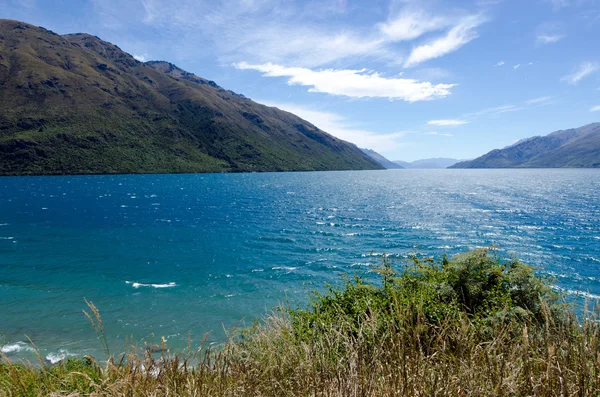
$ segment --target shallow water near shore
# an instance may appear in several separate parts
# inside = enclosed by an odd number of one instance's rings
[[[579,301],[600,297],[600,170],[391,170],[387,171],[240,174],[82,176],[60,177],[6,177],[0,179],[0,329],[2,350],[10,359],[35,358],[25,335],[32,339],[48,361],[90,354],[104,359],[103,348],[83,313],[85,298],[100,308],[108,341],[113,353],[124,350],[129,337],[139,343],[166,338],[169,348],[184,349],[190,334],[192,345],[199,343],[205,332],[212,331],[210,342],[223,341],[223,329],[249,322],[281,303],[296,305],[306,302],[308,291],[338,281],[341,273],[366,272],[376,266],[382,253],[390,254],[398,266],[413,253],[437,256],[459,253],[471,248],[496,244],[503,254],[511,253],[557,279],[557,286],[568,294],[582,293]]]

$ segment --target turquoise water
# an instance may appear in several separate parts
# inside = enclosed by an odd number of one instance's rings
[[[293,305],[305,302],[307,289],[322,288],[325,282],[336,282],[342,272],[369,271],[383,252],[398,258],[399,264],[413,252],[436,256],[461,252],[469,248],[494,244],[558,278],[558,286],[571,295],[579,290],[591,299],[600,296],[600,172],[596,170],[392,170],[386,171],[295,173],[50,177],[5,177],[0,179],[0,330],[4,343],[3,351],[14,359],[32,356],[25,334],[36,343],[44,357],[53,362],[64,356],[91,354],[103,358],[102,348],[83,313],[85,298],[94,302],[101,310],[110,345],[115,352],[124,349],[128,337],[139,343],[166,336],[170,348],[184,348],[189,334],[195,344],[210,330],[212,342],[222,340],[224,328],[255,318],[283,301]]]

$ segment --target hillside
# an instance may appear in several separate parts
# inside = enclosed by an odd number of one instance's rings
[[[380,165],[365,155],[354,145],[334,137],[292,114],[256,103],[243,96],[221,88],[216,83],[184,71],[167,62],[141,63],[114,45],[87,34],[72,34],[61,36],[43,28],[16,21],[0,20],[0,175],[120,173],[154,173],[382,169]]]
[[[393,162],[405,168],[416,169],[438,169],[447,168],[461,161],[456,159],[448,158],[431,158],[427,159],[423,159],[417,160],[411,162],[407,162],[399,160]]]
[[[600,123],[594,123],[579,128],[557,131],[545,136],[537,136],[522,140],[512,145],[502,149],[496,149],[482,156],[470,161],[460,162],[450,168],[555,168],[570,167],[583,168],[600,167]]]
[[[400,169],[404,168],[404,167],[389,160],[382,155],[378,153],[371,149],[360,149],[371,158],[381,165],[387,169]]]

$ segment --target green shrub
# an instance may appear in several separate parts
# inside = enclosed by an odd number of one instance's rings
[[[449,322],[468,321],[484,325],[496,321],[522,320],[544,322],[547,315],[544,308],[548,308],[550,315],[555,315],[561,310],[558,304],[559,296],[551,288],[551,280],[536,275],[533,268],[513,258],[509,260],[501,260],[493,250],[480,249],[455,256],[450,260],[445,256],[438,263],[432,259],[423,260],[416,257],[401,271],[395,270],[386,257],[378,271],[381,277],[379,286],[369,281],[364,276],[344,277],[342,287],[330,286],[325,294],[316,294],[306,309],[290,310],[291,321],[298,337],[303,338],[344,325],[345,331],[356,334],[369,322],[371,330],[388,327],[390,322],[402,326],[425,326],[434,329]]]

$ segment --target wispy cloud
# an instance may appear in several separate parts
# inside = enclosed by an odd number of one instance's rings
[[[387,47],[385,40],[379,38],[348,31],[333,33],[317,28],[291,26],[287,28],[275,25],[276,26],[261,27],[253,31],[246,32],[246,37],[234,42],[228,42],[228,47],[224,49],[224,54],[220,58],[226,60],[247,59],[262,63],[269,62],[280,63],[305,67],[315,67],[347,59],[359,60],[363,58],[391,60],[401,57]]]
[[[133,51],[142,53],[157,45],[166,47],[181,60],[198,56],[198,43],[202,43],[202,54],[216,58],[224,64],[243,61],[254,63],[273,63],[313,68],[335,63],[355,64],[365,60],[375,60],[401,65],[405,63],[405,55],[411,51],[408,42],[415,41],[414,53],[410,64],[416,64],[456,50],[477,36],[474,29],[483,19],[453,5],[439,10],[426,7],[418,1],[398,2],[399,6],[390,8],[390,12],[382,18],[380,13],[376,18],[365,18],[370,22],[347,24],[331,16],[347,12],[352,6],[347,7],[338,1],[224,0],[205,1],[193,0],[179,0],[176,7],[168,0],[90,0],[100,24],[117,34],[131,31],[132,27],[151,28],[160,32],[160,38],[132,43]],[[435,33],[446,36],[422,45],[418,42],[423,36]]]
[[[100,24],[116,33],[126,35],[134,28],[145,29],[149,27],[161,33],[145,43],[147,52],[153,46],[168,47],[169,51],[181,59],[199,57],[198,43],[202,43],[202,55],[215,58],[224,63],[245,60],[255,62],[275,62],[313,67],[349,58],[361,58],[393,60],[399,56],[373,25],[345,26],[341,24],[327,24],[321,23],[344,8],[336,2],[309,2],[301,2],[273,0],[178,0],[176,8],[169,0],[90,0]],[[140,48],[142,43],[136,42],[135,47]]]
[[[508,104],[499,106],[489,107],[473,112],[463,114],[458,119],[434,120],[427,122],[428,125],[451,126],[460,125],[474,122],[478,119],[483,117],[492,118],[497,118],[506,113],[508,113],[525,110],[530,108],[548,105],[556,103],[556,97],[552,96],[541,96],[526,100],[517,105],[513,104]]]
[[[541,97],[533,98],[526,101],[524,102],[528,105],[530,105],[545,104],[551,102],[554,98],[555,97],[549,96],[543,96]]]
[[[443,126],[456,126],[463,125],[468,123],[468,121],[455,119],[442,119],[438,120],[432,120],[427,122],[428,125]]]
[[[443,98],[451,94],[450,90],[455,84],[433,84],[429,82],[420,82],[412,79],[396,78],[385,78],[380,73],[364,70],[340,70],[332,69],[312,70],[307,68],[291,67],[286,67],[270,63],[254,65],[243,62],[234,64],[236,68],[243,70],[257,70],[267,77],[288,77],[288,85],[300,85],[310,87],[308,91],[357,98],[380,97],[394,100],[399,99],[409,102],[413,102]]]
[[[259,101],[269,106],[273,106],[283,110],[288,111],[308,121],[317,127],[326,132],[341,139],[351,142],[362,148],[369,148],[381,153],[391,153],[395,150],[404,146],[402,139],[406,134],[406,132],[397,132],[386,134],[376,132],[355,127],[342,115],[336,113],[317,110],[303,106],[287,103],[279,103],[267,101]]]
[[[434,131],[429,132],[423,133],[426,135],[434,135],[439,136],[452,137],[453,135],[449,133],[441,133]]]
[[[144,22],[149,23],[153,22],[156,18],[160,15],[159,12],[155,6],[155,1],[151,0],[141,0],[141,2],[145,12]]]
[[[449,30],[445,36],[439,37],[425,44],[413,48],[404,65],[406,67],[410,67],[429,60],[437,58],[457,50],[479,36],[475,29],[487,20],[481,14],[464,18],[460,23]]]
[[[590,112],[593,112],[600,111],[600,105],[596,106],[595,106],[591,108],[590,107]]]
[[[498,62],[495,66],[501,66],[505,65],[505,62],[503,61]]]
[[[557,42],[566,36],[562,35],[556,34],[554,35],[538,35],[536,38],[536,42],[539,44],[548,44]]]
[[[483,116],[491,116],[496,117],[504,113],[522,110],[524,108],[519,106],[509,104],[511,105],[505,105],[493,107],[489,107],[481,110],[463,115],[463,118],[467,119],[471,119],[476,118]]]
[[[561,81],[563,81],[573,85],[576,84],[583,79],[595,72],[599,69],[599,65],[594,62],[584,62],[578,66],[572,73],[562,77]]]
[[[555,43],[566,37],[566,28],[564,23],[559,21],[549,21],[538,25],[535,31],[536,40],[536,44],[541,45]]]
[[[443,123],[447,122],[460,121],[461,124],[472,122],[477,119],[485,116],[493,118],[497,118],[503,114],[518,111],[524,110],[531,107],[547,105],[555,103],[556,98],[552,96],[542,96],[540,97],[532,98],[523,102],[519,105],[509,104],[498,106],[485,108],[474,112],[464,114],[457,120],[435,120],[428,122],[428,124],[435,125],[456,125],[451,123],[445,124]],[[439,124],[435,123],[442,122]]]
[[[521,65],[520,64],[516,64],[513,66],[513,70],[514,68],[515,70],[519,68]]]
[[[410,11],[399,14],[398,16],[378,25],[380,32],[391,41],[409,41],[417,38],[426,33],[440,30],[452,25],[452,21],[448,18],[440,16],[433,16],[428,14],[423,11]]]

